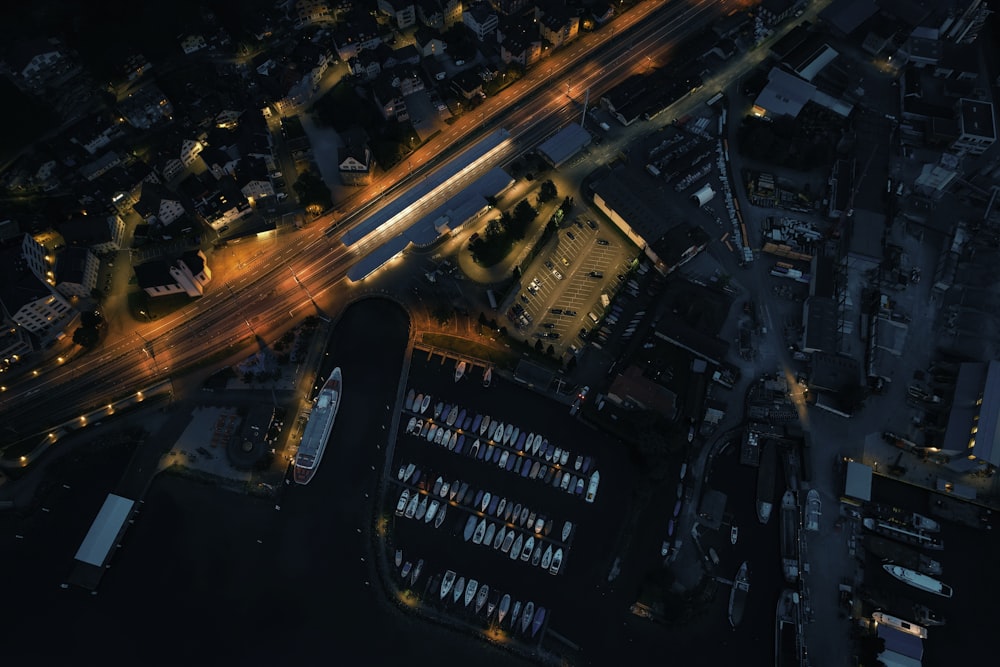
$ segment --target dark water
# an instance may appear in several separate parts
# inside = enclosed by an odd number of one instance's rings
[[[129,452],[108,452],[68,468],[64,476],[73,489],[51,495],[52,512],[24,521],[2,516],[5,583],[4,627],[9,654],[53,660],[137,664],[312,664],[419,665],[445,660],[450,664],[515,665],[527,663],[464,633],[421,620],[387,602],[374,573],[370,526],[376,482],[385,456],[387,406],[393,406],[408,332],[405,314],[388,302],[368,301],[348,309],[334,333],[327,365],[344,369],[345,397],[322,467],[310,486],[288,488],[277,512],[272,503],[174,477],[159,477],[96,595],[60,588],[80,541],[123,468]],[[627,613],[644,573],[658,561],[661,519],[652,512],[625,554],[618,554],[620,525],[631,508],[633,475],[623,446],[569,417],[566,407],[500,381],[484,390],[478,368],[456,386],[452,362],[416,353],[408,385],[547,434],[550,440],[596,458],[603,477],[597,503],[591,503],[403,435],[391,471],[404,459],[524,503],[556,519],[555,538],[565,518],[578,525],[559,577],[461,540],[464,515],[454,507],[440,529],[392,517],[397,492],[389,499],[389,539],[411,558],[426,558],[424,581],[448,568],[550,609],[545,646],[556,654],[565,651],[553,635],[560,634],[583,648],[578,665],[724,664],[761,665],[772,663],[774,608],[781,582],[776,521],[761,527],[754,515],[755,474],[731,456],[719,460],[710,484],[727,491],[742,537],[734,550],[727,533],[702,537],[705,546],[715,545],[723,562],[718,575],[731,580],[742,559],[750,559],[752,576],[744,623],[734,632],[726,619],[728,586],[721,586],[712,607],[685,628],[662,628]],[[606,580],[616,555],[622,555],[622,573],[612,585]],[[23,532],[31,539],[15,541],[14,532]]]

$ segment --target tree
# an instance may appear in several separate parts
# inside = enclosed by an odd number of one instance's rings
[[[536,351],[541,352],[543,348],[543,345],[540,339],[536,339],[536,341],[534,347]]]
[[[549,344],[546,350],[546,354],[549,356],[554,356],[555,352],[555,347],[551,344]]]
[[[332,207],[332,197],[329,189],[321,179],[310,171],[307,170],[300,175],[293,186],[300,203],[304,207],[317,207],[321,210],[326,210]]]
[[[98,332],[96,328],[91,326],[81,326],[76,329],[73,334],[73,342],[87,349],[93,348],[97,344],[98,338]]]
[[[81,324],[85,327],[90,327],[97,328],[103,323],[103,319],[98,311],[94,310],[89,310],[81,313]]]
[[[538,197],[539,203],[544,203],[553,200],[559,195],[556,187],[552,180],[546,180],[541,184]]]

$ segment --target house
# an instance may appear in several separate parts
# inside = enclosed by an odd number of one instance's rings
[[[367,14],[355,14],[339,23],[333,35],[333,44],[340,60],[346,61],[366,49],[373,49],[382,42],[381,33],[378,25],[374,18]]]
[[[227,176],[234,176],[236,172],[236,168],[240,161],[239,156],[235,157],[223,149],[212,146],[208,146],[202,151],[200,155],[209,171],[217,180]]]
[[[118,104],[118,111],[121,117],[133,127],[137,129],[149,129],[172,118],[174,112],[171,102],[155,84],[149,83],[139,89],[130,93],[127,97]]]
[[[121,122],[106,113],[99,113],[88,117],[73,126],[66,134],[70,137],[70,141],[84,149],[90,155],[94,155],[101,149],[107,146],[114,140],[125,135]]]
[[[411,66],[401,66],[394,69],[390,74],[391,77],[390,82],[393,87],[399,89],[400,93],[403,97],[425,90],[425,85],[423,80],[420,76],[418,70]]]
[[[997,134],[994,108],[992,103],[983,101],[964,98],[959,101],[956,109],[959,128],[959,136],[952,144],[952,149],[964,154],[980,155],[996,142]]]
[[[57,256],[55,274],[55,288],[59,293],[68,298],[76,297],[81,298],[89,296],[97,284],[100,260],[88,247],[65,247]]]
[[[296,29],[300,29],[315,25],[331,24],[334,20],[333,13],[329,4],[323,0],[296,0],[292,10],[293,23]]]
[[[531,0],[492,0],[491,3],[497,12],[506,16],[512,16],[519,13],[523,9],[529,6]]]
[[[367,134],[359,127],[355,126],[350,128],[341,136],[346,144],[338,149],[338,168],[341,180],[346,185],[368,185],[372,179],[375,165],[373,156],[369,146]]]
[[[76,64],[72,62],[62,44],[57,39],[35,39],[16,43],[5,60],[15,82],[22,87],[33,92],[37,92],[70,73],[76,68]]]
[[[158,260],[135,266],[134,271],[138,285],[151,297],[156,297],[183,293],[193,298],[203,295],[206,287],[212,278],[212,273],[207,263],[206,257],[202,251],[186,252],[172,262]]]
[[[499,22],[498,16],[490,5],[485,2],[481,1],[473,4],[465,8],[462,14],[462,22],[481,42],[485,41],[486,37],[497,30]]]
[[[412,0],[377,0],[377,6],[379,11],[385,15],[389,16],[399,30],[403,30],[416,24],[416,10]]]
[[[203,36],[199,34],[191,34],[183,37],[180,41],[180,46],[183,52],[187,55],[189,55],[206,48],[207,44]]]
[[[3,372],[32,353],[34,349],[31,339],[27,331],[16,323],[7,312],[2,291],[0,291],[0,316],[2,320],[0,324],[0,372]]]
[[[161,178],[166,182],[170,182],[194,163],[204,148],[204,146],[198,139],[187,137],[179,139],[174,139],[166,144],[172,148],[165,149],[157,158],[156,166]]]
[[[531,36],[526,33],[506,35],[500,45],[500,58],[505,64],[516,63],[525,68],[529,67],[541,60],[543,50],[541,38]]]
[[[242,161],[240,167],[235,174],[236,182],[241,192],[251,205],[263,198],[275,196],[275,192],[267,168],[265,161],[259,158],[250,158]]]
[[[384,73],[372,83],[372,98],[382,115],[386,120],[394,118],[401,122],[409,119],[405,102],[402,93],[399,88],[393,86],[390,76]]]
[[[217,232],[252,213],[253,209],[247,199],[240,190],[235,180],[225,179],[217,182],[218,189],[203,192],[194,202],[195,209],[205,223]]]
[[[580,22],[579,17],[570,15],[564,6],[552,2],[535,6],[535,19],[538,25],[540,36],[556,48],[571,41],[578,36]]]
[[[102,176],[113,168],[121,164],[121,158],[117,152],[109,151],[99,157],[81,166],[80,171],[81,176],[88,181],[93,181]]]
[[[98,254],[116,251],[121,247],[124,239],[125,227],[124,221],[121,216],[114,213],[98,214],[79,216],[58,225],[58,232],[63,236],[65,247],[80,247],[87,248]]]
[[[142,184],[148,182],[160,183],[159,177],[148,165],[140,160],[130,158],[127,163],[119,164],[93,182],[100,193],[105,196],[105,202],[114,207],[119,213],[124,215],[138,200],[141,194]]]
[[[348,66],[352,74],[366,81],[374,80],[381,73],[382,69],[379,59],[373,51],[363,51],[356,56],[351,58],[348,62]]]
[[[445,30],[462,22],[463,6],[462,0],[416,0],[416,6],[417,18],[422,26],[438,30]]]
[[[306,41],[298,44],[289,56],[289,62],[280,74],[281,78],[279,89],[283,89],[283,97],[275,103],[280,115],[292,115],[312,100],[332,60],[332,55],[330,51],[311,42]]]
[[[134,205],[134,209],[144,220],[148,224],[158,224],[164,226],[168,225],[183,215],[186,211],[178,198],[156,182],[143,181],[141,188],[141,195]]]
[[[232,109],[223,109],[214,117],[214,127],[219,129],[230,130],[236,129],[239,125],[239,121],[244,111],[239,111]]]
[[[451,91],[467,100],[483,95],[483,81],[478,75],[470,71],[464,71],[453,77],[450,83]]]
[[[424,58],[443,56],[447,49],[447,44],[440,39],[439,34],[435,31],[424,28],[418,28],[414,35],[414,45]]]

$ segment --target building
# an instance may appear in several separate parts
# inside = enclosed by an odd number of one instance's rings
[[[380,30],[376,20],[367,14],[357,14],[346,20],[339,22],[333,36],[333,43],[338,55],[339,59],[346,62],[352,57],[356,56],[363,50],[376,48],[382,41]]]
[[[758,8],[758,14],[765,25],[774,26],[788,18],[792,15],[799,6],[803,4],[803,0],[762,0]]]
[[[677,415],[677,398],[676,394],[658,383],[644,376],[642,370],[637,366],[632,364],[614,378],[607,392],[607,398],[617,405],[628,408],[652,411],[662,415],[669,420],[675,419]]]
[[[965,154],[980,155],[996,142],[996,125],[993,105],[989,102],[962,98],[957,105],[957,115],[959,135],[952,144],[953,149]]]
[[[400,31],[415,25],[417,16],[416,8],[412,0],[377,0],[377,6],[380,12],[390,17],[395,25]]]
[[[58,40],[52,39],[34,39],[15,44],[6,59],[6,63],[15,82],[22,87],[32,92],[37,92],[72,72],[77,67]]]
[[[76,297],[84,298],[90,295],[97,285],[100,261],[97,257],[89,248],[76,246],[65,248],[57,254],[55,274],[57,291],[67,298]]]
[[[0,366],[0,372],[5,371],[15,364],[23,359],[34,351],[31,339],[26,330],[17,324],[6,311],[2,293],[0,293],[0,328]]]
[[[4,363],[13,363],[16,359],[13,355],[23,355],[26,344],[25,336],[17,332],[11,332],[9,328],[17,328],[33,335],[44,346],[54,341],[75,316],[75,312],[63,296],[36,276],[24,257],[15,246],[0,250],[0,298],[3,308],[5,334],[3,339]]]
[[[206,287],[211,280],[212,274],[207,264],[207,259],[202,251],[185,253],[171,263],[164,260],[155,260],[134,267],[137,283],[149,296],[154,297],[184,293],[191,297],[198,297],[203,295]]]
[[[578,35],[580,20],[578,16],[573,16],[563,7],[554,3],[543,5],[536,5],[535,12],[535,20],[538,25],[540,37],[549,42],[553,48],[557,48],[575,39]]]
[[[179,198],[174,195],[157,183],[143,181],[141,188],[141,195],[132,208],[149,224],[158,224],[164,226],[168,225],[180,217],[186,212]]]
[[[447,49],[447,44],[441,40],[439,35],[434,31],[423,28],[418,28],[414,36],[414,45],[425,59],[431,57],[439,57],[444,56]]]
[[[63,238],[66,247],[78,247],[87,248],[95,253],[100,254],[116,251],[122,247],[125,231],[125,223],[121,216],[114,213],[99,214],[80,216],[57,226],[58,230]]]
[[[132,92],[123,100],[119,102],[117,108],[120,116],[134,128],[145,130],[153,127],[172,118],[174,111],[171,102],[161,90],[155,85],[150,83],[137,90]]]
[[[778,67],[774,67],[769,71],[767,84],[757,97],[751,111],[754,116],[765,118],[774,118],[784,116],[797,117],[803,107],[809,102],[814,102],[846,118],[853,111],[853,106],[818,90],[815,85]],[[824,62],[821,58],[816,62]]]
[[[203,36],[199,34],[189,34],[180,39],[180,46],[183,52],[187,55],[189,55],[206,48],[207,46],[206,42]]]
[[[330,7],[325,0],[297,0],[293,7],[293,16],[294,26],[299,29],[311,26],[332,23],[334,20],[333,14]]]
[[[259,158],[250,158],[243,161],[240,168],[235,174],[236,182],[241,192],[251,205],[264,198],[275,196],[275,191],[267,170],[266,162]]]
[[[375,164],[373,155],[368,144],[368,138],[364,130],[359,127],[352,127],[341,136],[346,144],[338,149],[338,169],[341,180],[344,184],[353,186],[369,184],[372,180]]]
[[[22,239],[21,256],[26,263],[28,269],[41,281],[50,285],[55,286],[55,276],[56,256],[65,246],[65,240],[57,231],[49,229],[45,231],[33,234],[26,233]]]
[[[480,42],[485,41],[487,36],[496,31],[499,23],[498,17],[490,5],[485,2],[477,2],[465,8],[462,14],[462,23],[477,37]]]
[[[944,452],[953,456],[975,459],[993,469],[1000,466],[1000,361],[992,360],[984,363],[963,363],[959,368],[951,409],[941,446]]]

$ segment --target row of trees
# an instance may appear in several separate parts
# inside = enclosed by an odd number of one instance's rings
[[[512,210],[502,212],[499,218],[489,221],[486,226],[484,234],[470,244],[470,249],[476,262],[487,266],[494,264],[504,258],[509,252],[514,243],[524,238],[530,225],[538,215],[537,210],[529,204],[527,200],[521,200]]]

